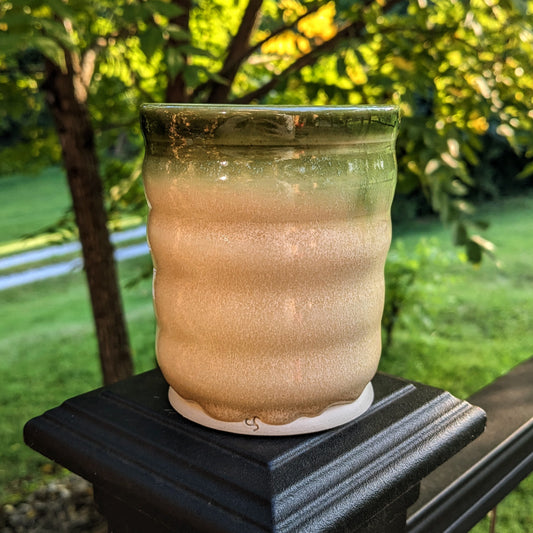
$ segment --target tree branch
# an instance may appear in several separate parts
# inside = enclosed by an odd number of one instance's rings
[[[307,12],[301,15],[290,24],[283,25],[274,30],[266,37],[252,46],[240,50],[240,54],[230,63],[227,58],[223,66],[217,74],[228,81],[228,86],[231,87],[231,84],[238,70],[245,60],[247,59],[267,42],[276,36],[286,31],[293,29],[301,20],[320,9],[324,5],[324,2],[320,2],[309,8]],[[193,102],[198,96],[198,95],[216,83],[214,80],[208,80],[200,85],[193,91],[192,98]],[[232,69],[234,71],[231,77]]]
[[[248,49],[245,59],[251,55],[266,43],[276,36],[286,31],[294,29],[298,24],[301,20],[314,13],[317,11],[327,3],[322,2],[321,4],[320,2],[309,8],[307,12],[301,15],[290,24],[282,26],[273,31],[266,37]]]
[[[285,78],[292,73],[299,70],[305,66],[313,65],[320,56],[334,49],[337,44],[343,40],[348,38],[357,36],[365,26],[362,21],[357,21],[343,28],[332,38],[315,47],[313,50],[301,56],[283,70],[280,74],[275,76],[262,86],[255,90],[239,98],[232,100],[232,103],[246,104],[263,96],[279,84],[281,80]]]
[[[211,91],[207,101],[211,103],[223,103],[227,100],[231,87],[233,81],[243,59],[242,50],[247,48],[253,30],[256,24],[259,13],[263,0],[249,0],[237,32],[231,42],[221,71],[228,83],[213,82]]]
[[[317,61],[320,56],[331,51],[342,41],[346,39],[360,37],[366,26],[365,21],[361,19],[349,24],[339,30],[335,36],[319,45],[309,52],[299,57],[279,74],[272,78],[262,86],[255,90],[239,98],[232,100],[231,103],[240,104],[246,104],[251,102],[264,96],[278,85],[281,81],[294,72],[299,70],[305,66],[313,65]],[[390,0],[383,8],[384,13],[392,9],[404,0]],[[365,6],[369,5],[372,1],[366,0]]]

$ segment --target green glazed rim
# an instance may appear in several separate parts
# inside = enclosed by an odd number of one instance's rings
[[[142,131],[148,148],[163,144],[178,146],[212,145],[231,146],[276,146],[285,147],[296,146],[357,144],[379,142],[395,142],[399,124],[399,107],[392,105],[343,106],[275,106],[220,104],[164,104],[143,104],[140,109]]]

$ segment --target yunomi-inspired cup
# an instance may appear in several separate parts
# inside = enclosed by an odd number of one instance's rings
[[[391,238],[390,208],[396,181],[395,143],[399,120],[396,106],[323,107],[145,104],[140,111],[146,147],[143,175],[149,209],[148,238],[154,264],[153,296],[157,326],[156,350],[159,366],[170,387],[169,398],[174,408],[187,418],[215,429],[258,435],[285,435],[323,430],[347,422],[367,410],[373,399],[371,381],[378,367],[381,350],[381,323],[384,301],[384,265]]]

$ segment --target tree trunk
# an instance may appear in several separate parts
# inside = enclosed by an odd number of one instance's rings
[[[106,223],[107,219],[104,203],[103,187],[100,175],[95,143],[94,132],[85,100],[77,95],[75,73],[70,63],[65,72],[52,62],[47,62],[47,77],[44,86],[48,104],[54,119],[62,148],[62,153],[82,248],[85,270],[93,312],[104,384],[112,383],[133,375],[133,366],[112,248]]]

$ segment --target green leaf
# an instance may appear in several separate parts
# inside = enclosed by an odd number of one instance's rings
[[[141,34],[139,37],[141,49],[149,61],[155,52],[161,47],[163,43],[163,39],[161,31],[157,27],[153,26],[149,26],[147,30]]]
[[[228,80],[217,73],[215,72],[206,71],[207,76],[212,80],[220,84],[224,85],[228,85]]]
[[[463,199],[457,199],[452,201],[452,204],[456,210],[464,215],[473,215],[475,211],[475,207],[470,203],[466,201]]]
[[[447,192],[455,196],[464,196],[468,193],[468,189],[462,182],[457,179],[454,179],[447,183],[446,188]]]
[[[527,163],[523,169],[518,173],[516,177],[519,179],[525,179],[531,177],[533,174],[533,161]]]
[[[177,41],[190,41],[190,33],[179,26],[174,24],[171,24],[164,27],[164,32],[168,33],[169,37]]]
[[[73,20],[76,16],[77,12],[75,8],[70,4],[61,0],[47,0],[46,4],[50,7],[54,14],[55,15],[62,19],[69,19]]]
[[[75,50],[77,47],[73,42],[69,34],[62,23],[58,21],[49,19],[38,19],[38,22],[42,27],[46,35],[52,38],[64,48],[70,50]]]
[[[159,14],[169,19],[177,17],[185,12],[184,8],[173,3],[166,2],[158,0],[150,0],[145,3],[145,6],[154,14]]]
[[[195,87],[199,82],[199,75],[198,77],[199,72],[203,72],[205,69],[198,65],[188,65],[186,64],[183,70],[183,76],[187,86],[191,87]]]
[[[527,0],[509,0],[509,2],[510,6],[522,16],[526,16],[528,13],[528,4]]]
[[[473,166],[475,166],[479,165],[479,159],[475,152],[468,144],[464,143],[461,147],[461,152],[467,162]]]
[[[38,50],[47,58],[55,64],[60,67],[62,71],[66,71],[66,67],[64,51],[54,39],[44,36],[34,36],[31,41],[31,46]]]
[[[175,48],[185,55],[196,56],[200,56],[204,57],[213,58],[213,55],[208,51],[194,46],[190,44],[181,44]]]
[[[484,149],[483,148],[483,144],[480,136],[469,135],[468,141],[471,147],[475,150],[479,152]],[[464,144],[462,147],[463,151],[464,149]]]
[[[167,69],[168,75],[170,79],[174,79],[182,70],[185,64],[184,58],[181,52],[175,47],[171,47],[166,49],[166,57]]]
[[[346,64],[344,56],[340,53],[337,58],[336,67],[337,72],[339,75],[345,73],[346,71]]]
[[[147,7],[145,3],[133,3],[122,6],[122,18],[124,22],[138,25],[140,21],[145,21],[153,16],[153,12]]]
[[[462,246],[468,243],[468,236],[467,231],[465,225],[461,222],[455,222],[453,229],[453,241],[456,246]]]
[[[482,249],[480,245],[470,239],[466,244],[466,251],[468,260],[475,265],[480,264],[482,259]]]

